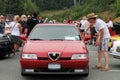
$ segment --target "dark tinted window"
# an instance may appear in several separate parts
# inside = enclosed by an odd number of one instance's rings
[[[43,40],[80,40],[79,33],[76,27],[74,26],[36,26],[32,32],[29,38],[35,40],[39,39],[38,40],[40,39]]]

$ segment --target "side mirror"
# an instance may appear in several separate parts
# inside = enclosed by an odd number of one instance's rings
[[[85,35],[84,39],[82,40],[87,41],[91,39],[91,36],[89,35]]]
[[[20,40],[21,39],[25,41],[27,40],[27,38],[25,34],[21,34],[20,36]]]

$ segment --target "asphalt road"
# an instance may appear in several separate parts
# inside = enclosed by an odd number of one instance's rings
[[[63,75],[53,76],[55,75],[49,76],[50,75],[42,76],[38,75],[36,76],[27,76],[25,77],[21,76],[20,66],[19,61],[19,55],[14,56],[14,57],[2,59],[0,61],[0,80],[120,80],[120,59],[116,59],[111,57],[112,56],[109,56],[110,66],[110,70],[106,72],[103,72],[99,70],[93,70],[92,67],[96,64],[97,60],[97,47],[95,46],[90,45],[86,46],[88,47],[90,55],[90,64],[89,62],[90,68],[90,73],[88,77],[76,76],[70,76],[72,75],[68,76]],[[104,63],[104,58],[103,61]]]

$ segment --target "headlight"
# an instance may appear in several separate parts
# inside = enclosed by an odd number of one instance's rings
[[[22,54],[22,58],[25,59],[37,59],[37,55],[35,54]]]
[[[71,58],[72,59],[87,59],[88,58],[88,54],[73,54]]]

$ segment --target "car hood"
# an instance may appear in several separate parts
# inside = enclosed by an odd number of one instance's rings
[[[67,53],[66,55],[73,53],[87,53],[87,49],[83,41],[27,41],[23,49],[23,53],[34,53],[40,56],[40,55],[45,56],[47,56],[49,52],[54,52]]]
[[[119,45],[120,47],[120,40],[116,41],[114,41],[115,46],[116,45]]]

